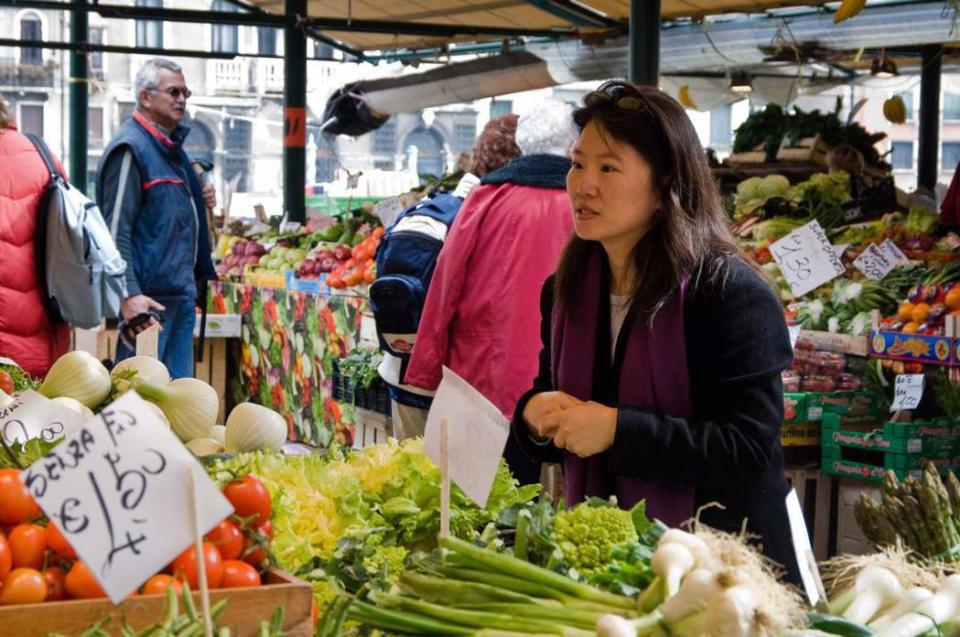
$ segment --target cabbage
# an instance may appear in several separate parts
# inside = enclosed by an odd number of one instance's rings
[[[739,183],[737,187],[737,199],[741,201],[750,201],[764,198],[759,193],[759,188],[762,182],[762,178],[758,177],[751,177]]]
[[[757,193],[761,198],[778,197],[785,196],[790,187],[790,182],[785,176],[777,174],[773,174],[764,177],[757,187]]]

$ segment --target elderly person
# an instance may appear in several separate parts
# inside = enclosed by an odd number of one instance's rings
[[[125,122],[105,150],[100,164],[97,185],[98,204],[127,265],[128,296],[121,305],[121,331],[129,337],[117,344],[117,361],[132,356],[131,336],[159,320],[162,324],[159,346],[160,357],[174,378],[193,376],[193,338],[198,280],[215,278],[209,245],[205,206],[215,207],[216,199],[212,185],[201,186],[182,147],[190,129],[182,123],[191,91],[187,88],[181,67],[169,60],[157,58],[147,61],[137,74],[135,84],[137,107],[131,118]]]

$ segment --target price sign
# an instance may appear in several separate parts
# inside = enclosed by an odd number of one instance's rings
[[[56,522],[83,561],[87,563],[112,601],[117,603],[194,542],[194,527],[188,473],[198,462],[136,392],[128,392],[101,412],[99,416],[86,422],[46,456],[21,472],[21,479],[47,516]],[[198,469],[194,480],[201,533],[206,533],[232,512],[232,506],[203,471]]]
[[[893,262],[898,265],[908,263],[909,261],[908,257],[899,249],[894,242],[887,238],[883,243],[880,244],[879,249]]]
[[[913,410],[919,405],[923,395],[925,375],[921,374],[902,374],[896,376],[894,398],[891,405],[891,411],[906,410]]]
[[[790,233],[780,240],[770,245],[771,254],[779,266],[794,295],[798,297],[805,294],[842,274],[846,270],[818,222],[814,220]]]
[[[0,434],[5,444],[23,443],[34,438],[39,438],[48,443],[69,434],[82,426],[85,420],[84,416],[39,394],[31,389],[21,395],[15,402],[0,410]]]
[[[800,335],[801,329],[800,325],[788,325],[788,328],[791,345],[792,348],[796,348],[795,347]]]
[[[874,244],[871,244],[854,260],[853,265],[868,278],[874,280],[878,280],[882,279],[891,271],[896,268],[898,264],[884,251],[879,248]]]

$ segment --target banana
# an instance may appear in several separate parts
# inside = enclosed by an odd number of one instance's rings
[[[858,14],[862,11],[866,4],[866,0],[843,0],[840,5],[833,18],[835,25]]]
[[[686,108],[698,110],[697,106],[690,95],[689,86],[687,85],[683,85],[679,88],[678,97],[678,101]]]

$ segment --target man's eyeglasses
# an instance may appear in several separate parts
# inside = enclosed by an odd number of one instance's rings
[[[187,88],[173,87],[169,87],[162,91],[168,94],[175,99],[178,99],[182,95],[184,99],[188,99],[192,96],[192,91]]]

